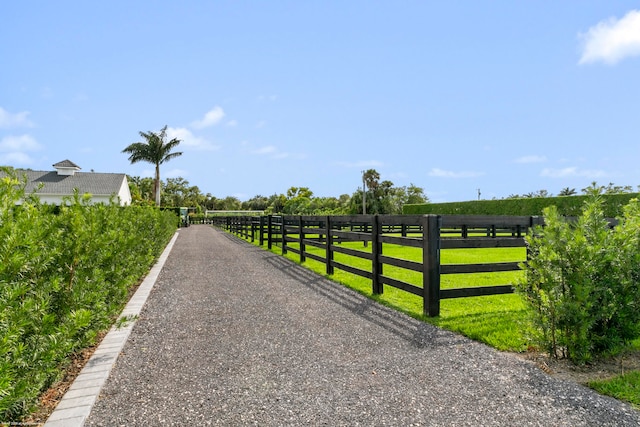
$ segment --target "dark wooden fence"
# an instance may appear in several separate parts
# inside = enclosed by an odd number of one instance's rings
[[[366,215],[344,216],[269,216],[255,217],[245,216],[213,217],[213,225],[221,228],[253,242],[265,245],[270,249],[275,245],[280,246],[283,254],[290,252],[299,254],[301,262],[312,259],[325,264],[327,274],[331,275],[336,268],[371,280],[373,294],[383,294],[385,284],[422,297],[424,314],[430,316],[439,316],[441,299],[504,294],[514,292],[511,284],[450,289],[440,289],[440,275],[447,274],[514,271],[520,269],[517,262],[473,264],[440,264],[440,250],[445,249],[525,247],[524,237],[528,229],[537,224],[542,224],[542,217],[533,216],[503,217],[499,216],[425,215]],[[383,243],[422,248],[422,262],[417,262],[386,256],[383,252]],[[387,276],[383,273],[385,264],[422,273],[422,287]],[[335,252],[369,260],[372,266],[368,271],[333,260]],[[365,245],[371,245],[371,251],[357,250],[340,244],[349,241],[361,241]],[[320,248],[322,254],[308,252],[308,247]]]

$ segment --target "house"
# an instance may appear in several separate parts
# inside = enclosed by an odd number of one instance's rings
[[[16,171],[20,176],[26,175],[27,182],[25,188],[27,195],[34,192],[43,203],[60,205],[64,196],[72,196],[76,189],[81,196],[87,193],[91,194],[92,203],[109,203],[111,198],[122,206],[130,204],[132,199],[126,174],[120,173],[106,173],[80,172],[80,167],[69,160],[64,160],[53,165],[56,171],[38,171],[18,169]]]

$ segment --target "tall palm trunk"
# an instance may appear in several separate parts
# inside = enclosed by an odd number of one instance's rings
[[[156,206],[160,206],[161,200],[161,192],[160,169],[159,164],[156,164],[155,171],[154,190],[155,200]]]

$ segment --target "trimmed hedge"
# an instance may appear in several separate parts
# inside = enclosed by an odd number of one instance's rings
[[[36,198],[24,195],[24,184],[10,170],[5,169],[6,176],[0,178],[0,420],[4,422],[19,421],[32,407],[41,393],[57,380],[72,354],[94,343],[99,332],[108,328],[115,320],[126,303],[130,290],[149,269],[176,230],[176,216],[170,211],[164,212],[152,207],[124,207],[114,204],[89,205],[89,198],[76,195],[60,207],[41,205]]]
[[[562,197],[540,198],[542,197],[495,200],[486,200],[462,202],[421,204],[404,205],[402,214],[429,214],[452,215],[494,215],[519,216],[542,215],[545,208],[555,205],[560,215],[565,216],[579,216],[582,212],[583,206],[590,196],[566,196]],[[624,194],[602,195],[604,216],[612,218],[622,216],[623,208],[631,199],[639,197],[639,193],[626,193]]]

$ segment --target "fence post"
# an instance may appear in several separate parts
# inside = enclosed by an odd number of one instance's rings
[[[529,227],[532,228],[536,226],[537,225],[544,225],[544,217],[542,216],[531,216],[529,222]]]
[[[372,217],[371,237],[372,243],[372,290],[373,294],[383,294],[383,284],[381,280],[381,277],[383,273],[383,267],[380,261],[380,256],[382,253],[382,245],[380,237],[382,232],[381,222],[378,213]]]
[[[304,263],[306,259],[305,255],[304,232],[303,222],[303,218],[301,215],[298,217],[299,223],[299,239],[300,259],[300,263]]]
[[[284,255],[288,252],[286,247],[287,243],[286,238],[286,232],[285,217],[283,214],[281,217],[281,235],[282,255]]]
[[[529,229],[527,233],[527,235],[530,231],[533,235],[535,225],[536,226],[543,226],[544,224],[544,217],[542,216],[530,216],[529,225]],[[530,246],[526,243],[526,252],[527,262],[531,259],[531,255],[532,255]]]
[[[439,316],[440,307],[440,231],[442,220],[441,216],[435,215],[425,215],[422,220],[423,222],[423,311],[424,315],[431,317]]]
[[[241,237],[246,240],[248,235],[248,231],[247,227],[246,216],[241,216],[239,219],[239,232]]]
[[[267,246],[270,251],[272,248],[272,229],[273,217],[272,215],[268,215],[267,220]]]
[[[259,245],[262,247],[264,244],[264,223],[265,218],[264,216],[260,216],[259,219]]]
[[[334,275],[334,268],[333,263],[334,253],[332,249],[333,242],[332,227],[332,223],[331,216],[326,216],[326,236],[325,240],[326,246],[326,275]]]

